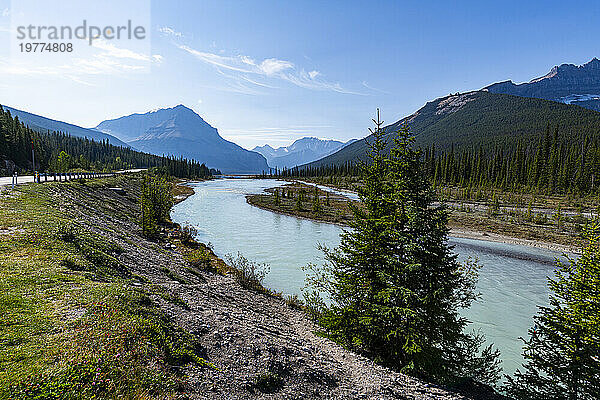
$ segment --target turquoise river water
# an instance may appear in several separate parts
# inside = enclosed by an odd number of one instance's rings
[[[198,230],[198,240],[205,243],[211,243],[216,254],[220,256],[241,254],[253,261],[270,264],[270,271],[265,280],[265,286],[287,294],[301,294],[305,276],[302,267],[310,263],[323,263],[323,256],[317,248],[318,243],[333,247],[339,244],[339,236],[343,228],[334,224],[322,223],[279,214],[257,208],[247,204],[245,198],[247,194],[261,193],[264,189],[281,185],[281,181],[271,180],[237,179],[221,179],[193,184],[195,194],[174,207],[171,217],[176,223],[194,225]],[[512,374],[522,361],[520,336],[525,338],[538,305],[547,304],[547,276],[552,275],[555,258],[561,254],[531,247],[452,237],[448,240],[460,258],[477,257],[482,267],[477,288],[483,297],[464,313],[472,322],[470,329],[481,329],[489,342],[493,343],[501,351],[504,373]]]

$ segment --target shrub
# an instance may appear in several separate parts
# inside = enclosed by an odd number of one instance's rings
[[[190,225],[186,225],[181,228],[180,233],[180,238],[181,242],[185,245],[189,245],[195,243],[195,237],[197,236],[198,232],[196,228]]]
[[[225,258],[226,262],[233,268],[234,277],[244,288],[254,290],[261,292],[268,292],[262,284],[264,279],[271,269],[267,264],[262,264],[251,261],[244,257],[239,252],[235,258],[231,255],[227,255]]]
[[[272,393],[278,390],[283,384],[283,378],[279,375],[275,373],[271,372],[267,372],[256,376],[255,380],[254,385],[258,390],[264,393]]]
[[[305,307],[304,302],[295,294],[291,295],[284,296],[284,300],[287,306],[294,309],[303,310]]]
[[[161,267],[160,270],[162,272],[168,277],[171,279],[183,284],[185,284],[189,283],[187,280],[176,273],[170,270],[169,268],[165,267]]]
[[[142,184],[140,197],[141,215],[141,225],[143,234],[148,237],[154,236],[158,231],[158,226],[162,223],[168,222],[169,218],[169,212],[173,204],[172,188],[172,184],[163,177],[145,176]]]
[[[203,249],[197,249],[186,253],[185,257],[188,263],[193,267],[205,270],[210,269],[211,265],[211,259],[207,251]]]

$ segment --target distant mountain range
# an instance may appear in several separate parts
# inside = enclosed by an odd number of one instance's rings
[[[600,60],[596,58],[583,65],[563,64],[552,68],[548,74],[525,83],[516,84],[511,81],[495,83],[477,91],[446,96],[429,102],[415,113],[386,127],[388,133],[405,124],[410,127],[418,145],[434,145],[441,149],[453,146],[490,146],[509,141],[516,136],[537,140],[547,125],[596,134],[600,133]],[[258,146],[250,151],[222,138],[216,130],[192,110],[182,105],[141,114],[134,114],[102,122],[93,130],[8,107],[3,107],[31,128],[42,132],[58,131],[99,141],[106,140],[115,145],[126,146],[157,155],[171,155],[197,160],[226,173],[254,174],[268,171],[269,167],[290,168],[299,165],[319,166],[343,163],[365,157],[367,147],[365,139],[345,142],[308,137],[297,140],[290,146],[274,148],[268,145]]]
[[[126,143],[111,135],[91,129],[84,128],[79,126],[51,119],[27,112],[10,107],[2,106],[6,110],[10,111],[11,115],[19,118],[19,120],[32,129],[39,132],[52,132],[56,131],[68,134],[75,137],[85,137],[99,141],[108,140],[112,145],[130,147]]]
[[[563,131],[576,131],[600,136],[600,96],[600,60],[595,58],[581,66],[566,64],[555,67],[546,75],[526,83],[517,85],[510,81],[493,84],[479,91],[450,95],[429,102],[413,114],[385,127],[386,131],[392,132],[402,125],[409,126],[418,146],[428,146],[435,144],[438,149],[447,149],[451,146],[481,146],[485,148],[501,143],[509,143],[513,137],[527,137],[537,141],[547,126],[558,127]],[[330,155],[306,165],[313,167],[343,164],[349,161],[366,158],[368,137],[351,144]]]
[[[551,100],[568,104],[574,104],[600,112],[600,59],[594,58],[589,62],[580,66],[572,64],[563,64],[552,68],[548,74],[532,80],[528,83],[516,84],[510,81],[495,83],[483,89],[493,93],[510,94],[525,97],[530,97]]]
[[[134,114],[102,122],[94,129],[120,138],[138,150],[159,155],[171,155],[194,159],[204,163],[209,167],[218,169],[224,173],[254,174],[269,171],[267,160],[260,154],[244,149],[236,144],[222,138],[216,129],[206,122],[192,110],[182,105],[174,107],[163,109],[142,114]]]
[[[336,152],[345,146],[357,140],[353,139],[347,142],[343,142],[334,140],[326,140],[313,137],[305,137],[295,141],[289,146],[274,148],[268,145],[261,146],[257,146],[252,150],[263,155],[271,168],[289,168],[305,164],[319,159]]]

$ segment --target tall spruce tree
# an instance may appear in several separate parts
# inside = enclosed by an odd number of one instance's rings
[[[465,333],[468,321],[459,315],[460,309],[469,306],[476,297],[475,290],[478,266],[474,263],[460,264],[448,245],[447,210],[442,206],[433,206],[434,192],[423,170],[420,153],[412,149],[409,132],[406,127],[397,132],[390,156],[386,156],[386,134],[378,114],[369,144],[369,159],[361,166],[363,186],[358,190],[362,205],[352,207],[354,217],[350,225],[351,229],[342,234],[340,247],[333,249],[323,248],[328,263],[322,267],[312,266],[307,285],[311,290],[306,297],[322,327],[331,338],[346,346],[365,353],[384,365],[436,382],[455,383],[468,379],[491,383],[499,378],[498,353],[488,347],[479,352],[484,339],[481,335]],[[327,302],[318,294],[323,293]]]
[[[582,248],[582,255],[577,259],[570,258],[565,264],[557,260],[557,268],[553,279],[549,278],[548,283],[551,293],[549,306],[539,307],[539,312],[534,318],[534,327],[529,330],[529,339],[525,342],[524,353],[525,363],[522,370],[517,370],[514,377],[508,377],[506,388],[509,395],[520,400],[585,400],[600,399],[600,220],[596,220],[584,230],[585,243]]]

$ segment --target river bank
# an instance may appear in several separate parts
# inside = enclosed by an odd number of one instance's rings
[[[384,368],[313,333],[317,329],[301,311],[289,306],[284,299],[244,288],[209,246],[188,241],[175,227],[165,227],[153,241],[142,237],[138,223],[140,177],[115,177],[96,181],[23,186],[0,197],[1,294],[3,346],[0,350],[0,397],[19,399],[61,388],[62,393],[106,397],[221,399],[357,398],[448,399],[466,398]],[[182,190],[180,200],[192,193],[188,190]]]
[[[490,215],[483,211],[477,212],[459,207],[450,205],[449,226],[451,230],[450,235],[457,237],[528,246],[559,252],[577,253],[579,249],[577,243],[578,239],[577,235],[557,232],[555,227],[521,223],[513,219],[505,219]],[[281,186],[277,188],[280,194],[279,204],[276,201],[275,194],[276,188],[266,189],[264,194],[256,194],[247,196],[248,204],[270,211],[312,220],[333,223],[346,226],[352,218],[350,203],[358,204],[344,196],[339,189],[318,185],[318,193],[320,208],[316,212],[314,208],[315,190],[314,184],[301,182],[296,180],[281,181]],[[302,202],[297,201],[300,193],[305,194]],[[329,204],[326,203],[329,196]]]

